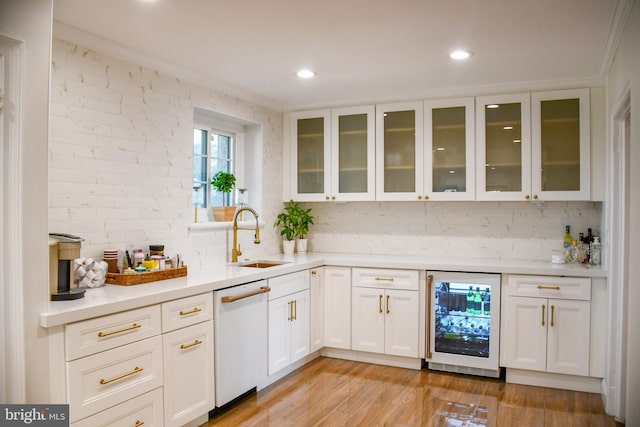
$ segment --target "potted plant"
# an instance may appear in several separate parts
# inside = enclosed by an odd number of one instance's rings
[[[306,253],[307,249],[307,244],[308,240],[306,236],[309,230],[309,225],[314,224],[313,219],[315,218],[310,214],[311,208],[305,210],[298,205],[296,205],[297,209],[297,224],[295,228],[296,242],[297,253]]]
[[[230,193],[232,190],[236,182],[235,176],[231,173],[219,171],[211,178],[211,184],[217,192]],[[214,206],[212,208],[215,221],[232,221],[235,213],[236,207],[234,206]]]
[[[295,246],[295,240],[298,223],[298,218],[299,206],[291,199],[285,206],[283,211],[277,215],[274,226],[281,229],[280,233],[283,238],[283,252],[286,254],[293,254]]]

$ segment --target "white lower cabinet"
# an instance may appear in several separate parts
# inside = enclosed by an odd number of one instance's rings
[[[74,427],[105,426],[181,426],[205,414],[214,407],[213,297],[210,292],[163,303],[65,325],[65,339],[67,379],[67,401],[70,407],[70,422]]]
[[[589,376],[590,334],[590,279],[580,278],[538,278],[526,276],[510,276],[504,303],[502,347],[506,367],[544,372],[584,376]]]
[[[71,427],[139,427],[143,426],[148,427],[161,427],[164,425],[163,420],[163,399],[162,386],[151,391],[129,400],[72,424]]]
[[[339,267],[325,266],[324,309],[324,346],[334,348],[347,349],[351,349],[351,268],[347,267]]]
[[[269,286],[272,290],[269,292],[268,311],[268,375],[271,375],[309,354],[310,306],[309,275],[308,271],[303,271],[269,279]]]
[[[324,297],[324,280],[325,274],[324,267],[318,267],[310,270],[310,318],[310,352],[314,352],[324,347]]]
[[[215,406],[214,393],[214,359],[213,320],[205,322],[177,330],[163,335],[164,395],[165,426],[181,426],[206,413]]]
[[[419,357],[419,296],[418,287],[419,279],[417,271],[388,270],[374,269],[353,269],[352,308],[352,350],[364,351],[409,357]],[[409,289],[395,289],[396,286]]]

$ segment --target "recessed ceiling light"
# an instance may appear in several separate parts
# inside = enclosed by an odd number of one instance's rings
[[[457,60],[461,60],[469,58],[471,55],[471,53],[467,51],[463,50],[456,50],[450,53],[450,58]]]
[[[443,147],[437,147],[436,150],[439,151],[443,151],[446,149]]]
[[[513,142],[516,143],[521,143],[521,140],[519,139],[514,139]]]
[[[316,75],[313,71],[306,69],[302,69],[297,72],[297,76],[300,78],[306,79],[314,77]]]
[[[513,128],[513,126],[504,126],[503,129],[506,130],[512,130]]]
[[[455,170],[450,170],[449,172],[450,174],[454,174],[455,172]]]
[[[490,104],[486,106],[486,108],[493,109],[499,108],[499,105],[497,104]]]

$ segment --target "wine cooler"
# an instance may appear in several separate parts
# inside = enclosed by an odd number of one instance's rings
[[[499,360],[500,292],[500,275],[496,274],[431,271],[427,273],[427,314],[426,360],[429,369],[449,371],[494,377],[500,377]]]

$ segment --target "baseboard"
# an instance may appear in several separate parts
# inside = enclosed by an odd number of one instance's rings
[[[598,378],[559,374],[524,370],[510,368],[506,368],[506,382],[544,387],[601,394],[603,390],[602,379]]]
[[[321,356],[320,351],[316,351],[295,362],[275,373],[267,377],[265,381],[257,386],[257,392],[281,379],[313,360]]]
[[[326,347],[320,350],[320,356],[329,357],[354,361],[404,368],[417,370],[421,370],[422,366],[422,359],[381,354],[342,349]]]

